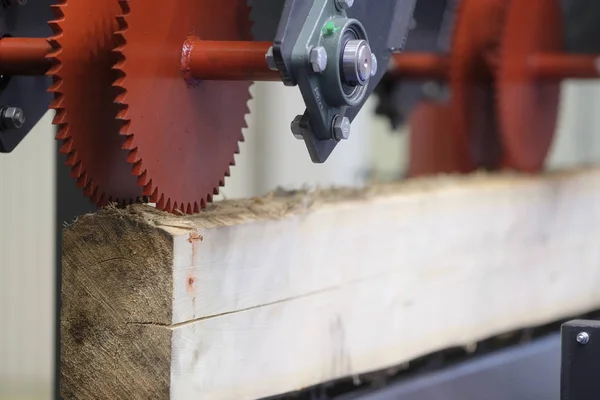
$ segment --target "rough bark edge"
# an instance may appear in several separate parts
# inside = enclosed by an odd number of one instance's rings
[[[416,179],[387,184],[376,184],[361,189],[333,188],[324,189],[320,188],[297,190],[290,191],[281,189],[276,190],[264,196],[240,200],[229,200],[214,203],[200,213],[192,216],[178,216],[160,211],[148,205],[135,204],[123,209],[112,206],[102,209],[97,215],[113,215],[160,227],[173,235],[184,234],[196,229],[206,229],[240,224],[263,220],[277,220],[313,211],[330,206],[360,202],[367,203],[378,198],[438,192],[443,190],[468,189],[474,186],[499,187],[508,185],[515,186],[551,180],[557,183],[580,176],[600,175],[600,168],[582,168],[573,170],[550,172],[538,175],[526,175],[511,173],[494,174],[479,172],[468,175],[444,175],[428,178]]]

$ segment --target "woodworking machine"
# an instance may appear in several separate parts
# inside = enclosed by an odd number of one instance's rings
[[[379,89],[379,113],[389,116],[394,126],[405,117],[412,127],[410,176],[447,172],[467,173],[480,168],[494,169],[507,168],[534,173],[542,168],[555,132],[561,79],[598,77],[596,42],[577,53],[566,45],[564,4],[557,0],[420,0],[417,14],[437,12],[430,25],[443,25],[438,42],[424,46],[430,52],[402,52],[410,29],[416,0],[231,0],[220,2],[209,0],[129,0],[36,2],[24,0],[3,0],[1,4],[0,77],[0,152],[12,152],[48,108],[56,111],[57,138],[77,186],[97,205],[149,201],[167,212],[195,213],[207,205],[223,184],[240,146],[252,81],[279,81],[288,86],[299,86],[307,108],[290,123],[293,135],[305,143],[312,162],[324,163],[340,141],[349,139],[352,121],[386,75]],[[398,111],[397,88],[416,80],[438,81],[443,94],[419,101],[410,112]],[[413,26],[415,45],[421,28]]]
[[[537,172],[543,168],[556,130],[561,80],[599,78],[600,0],[127,0],[0,0],[0,153],[12,152],[49,108],[55,110],[56,137],[76,185],[97,205],[150,201],[162,210],[183,214],[200,212],[220,189],[239,150],[252,81],[274,81],[299,88],[307,108],[283,129],[304,142],[313,163],[324,163],[341,141],[350,139],[351,124],[373,92],[379,97],[377,111],[395,127],[406,122],[411,126],[410,176],[452,172],[467,173],[480,169]],[[577,341],[568,342],[572,353],[584,349],[578,335],[599,326],[575,326]],[[435,93],[422,91],[425,83],[434,83]],[[408,37],[408,51],[403,52]]]

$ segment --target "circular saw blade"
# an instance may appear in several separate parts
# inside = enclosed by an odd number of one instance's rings
[[[494,71],[488,68],[497,56],[500,37],[503,31],[506,6],[506,0],[461,0],[453,39],[450,68],[450,86],[455,127],[456,140],[463,150],[463,164],[460,172],[469,172],[478,168],[495,169],[500,166],[501,151],[495,113],[494,80]]]
[[[54,80],[49,90],[55,94],[50,107],[56,110],[54,122],[58,127],[57,139],[62,141],[61,152],[67,155],[66,164],[71,167],[71,176],[77,180],[77,186],[98,205],[104,205],[110,202],[129,202],[141,197],[142,191],[136,184],[136,178],[131,175],[130,167],[124,161],[127,153],[121,149],[123,139],[119,134],[119,125],[116,120],[118,109],[114,102],[117,92],[111,85],[117,77],[112,67],[116,61],[116,56],[112,51],[116,45],[114,33],[117,28],[116,17],[121,11],[117,1],[72,1],[62,0],[52,7],[56,18],[50,22],[54,34],[48,40],[54,50],[48,55],[54,65],[47,73]]]
[[[539,82],[529,72],[527,59],[531,54],[539,52],[559,52],[564,50],[563,22],[558,1],[538,0],[508,0],[509,4],[505,30],[502,39],[500,52],[497,83],[498,103],[498,112],[505,156],[504,166],[532,173],[543,168],[552,143],[556,128],[560,95],[560,82],[554,81]]]
[[[452,133],[453,121],[452,108],[447,104],[441,102],[425,100],[417,104],[410,116],[409,121],[411,134],[410,139],[410,146],[409,177],[416,177],[444,173],[456,173],[461,172],[463,161],[461,151]]]
[[[238,142],[243,140],[242,129],[245,125],[250,82],[199,81],[190,86],[182,77],[180,68],[181,48],[187,36],[194,35],[203,40],[226,41],[251,40],[249,10],[245,0],[222,2],[211,0],[173,0],[166,2],[161,0],[121,1],[122,14],[118,19],[121,27],[117,34],[120,44],[116,49],[121,60],[114,66],[121,76],[114,83],[121,91],[116,100],[122,107],[118,117],[122,122],[121,133],[126,139],[123,149],[128,150],[127,162],[131,164],[145,195],[157,204],[157,208],[171,212],[196,213],[209,202],[223,184],[239,148]]]

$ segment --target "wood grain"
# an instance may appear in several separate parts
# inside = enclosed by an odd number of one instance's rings
[[[330,380],[393,366],[447,347],[462,346],[515,329],[541,324],[600,308],[600,169],[549,174],[536,177],[478,174],[468,177],[446,177],[352,190],[274,193],[262,198],[216,204],[196,217],[166,215],[148,206],[138,205],[122,210],[111,208],[83,218],[65,230],[63,261],[62,358],[62,392],[65,398],[93,398],[252,399],[288,392]]]

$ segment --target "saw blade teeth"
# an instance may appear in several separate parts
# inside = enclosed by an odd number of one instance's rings
[[[62,146],[61,144],[60,150],[59,150],[61,154],[70,154],[73,149],[73,139],[70,137],[68,137],[68,138],[64,140]]]
[[[94,195],[95,191],[95,185],[90,181],[88,179],[83,189],[83,192],[84,196],[92,198],[91,197]]]
[[[146,196],[150,196],[152,195],[154,191],[154,187],[151,179],[144,187],[143,185],[143,195]]]
[[[124,92],[116,95],[114,102],[117,104],[122,105],[126,105],[126,101],[127,97],[126,92]]]
[[[198,202],[196,202],[198,201],[194,202],[193,209],[193,213],[199,213],[200,211],[200,206]]]
[[[85,188],[85,187],[87,183],[87,174],[85,171],[77,178],[76,182],[76,186],[81,189]]]
[[[148,177],[148,174],[146,170],[145,170],[140,174],[138,174],[138,177],[137,182],[139,186],[143,186],[145,187],[151,182]]]
[[[60,125],[57,131],[57,133],[55,137],[56,140],[62,140],[66,139],[70,136],[69,131],[69,126],[65,124],[66,125]]]
[[[122,149],[127,150],[131,150],[135,148],[134,139],[135,138],[132,135],[126,136],[124,142],[123,140]]]
[[[52,122],[55,125],[61,125],[66,123],[67,122],[67,118],[66,111],[64,108],[60,108],[55,110],[56,112]]]
[[[71,169],[71,177],[76,178],[81,175],[84,171],[83,164],[82,165],[81,161],[77,161],[73,167]]]
[[[49,106],[50,109],[62,109],[64,97],[62,94],[63,93],[57,93],[57,94],[53,100],[51,102]]]
[[[150,202],[156,203],[158,201],[159,197],[159,193],[158,188],[155,188],[154,192],[149,197]]]
[[[58,78],[60,77],[54,76],[54,80],[52,84],[47,88],[48,92],[60,92],[60,90],[63,84],[62,79]]]
[[[138,162],[133,163],[132,172],[133,175],[138,176],[144,171],[142,165],[142,161],[140,160],[136,161]]]
[[[165,205],[165,198],[164,194],[161,194],[160,197],[156,203],[156,207],[159,209],[164,209]]]
[[[79,156],[77,150],[73,150],[72,152],[68,154],[66,159],[65,161],[65,165],[69,167],[73,167],[78,161],[79,163]]]

